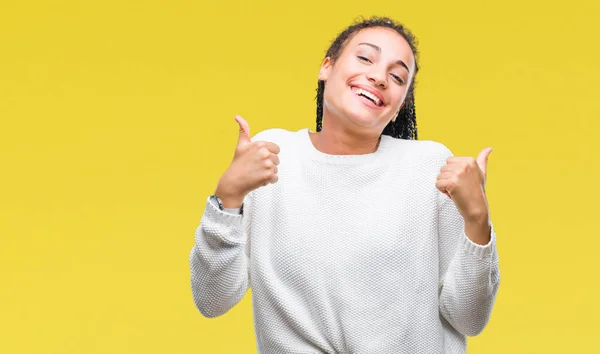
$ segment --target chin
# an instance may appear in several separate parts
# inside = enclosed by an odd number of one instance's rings
[[[357,124],[366,128],[371,128],[377,125],[377,123],[380,119],[380,118],[368,113],[369,112],[347,112],[346,117],[347,115],[348,119]]]

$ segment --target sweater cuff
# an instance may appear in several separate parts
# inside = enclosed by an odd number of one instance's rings
[[[491,224],[491,237],[489,242],[485,245],[481,245],[474,242],[470,240],[466,234],[463,228],[462,235],[460,242],[460,247],[468,253],[480,259],[490,256],[494,250],[496,241],[496,236],[493,224]]]
[[[220,210],[211,200],[210,195],[206,201],[206,212],[209,217],[217,222],[229,225],[233,227],[240,228],[242,227],[242,214],[235,214],[225,211]]]
[[[241,214],[241,208],[224,208],[224,211],[228,213],[238,215],[236,214]]]

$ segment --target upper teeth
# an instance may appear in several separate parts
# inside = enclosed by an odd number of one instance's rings
[[[380,99],[371,93],[365,90],[358,88],[354,87],[353,86],[352,91],[357,94],[361,94],[366,96],[373,100],[376,104],[377,105],[379,106],[381,102]]]

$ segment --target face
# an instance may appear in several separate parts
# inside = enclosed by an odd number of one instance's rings
[[[323,104],[324,112],[324,119],[330,119],[337,124],[347,124],[351,129],[372,130],[380,133],[390,121],[395,119],[405,100],[409,85],[413,78],[415,67],[414,56],[410,47],[404,38],[393,29],[378,27],[364,29],[355,34],[346,44],[338,59],[334,62],[329,58],[325,58],[318,75],[319,79],[325,81],[324,100]]]

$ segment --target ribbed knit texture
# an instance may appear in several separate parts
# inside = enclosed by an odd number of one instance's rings
[[[259,353],[466,353],[466,337],[480,334],[489,320],[500,280],[494,228],[488,245],[476,245],[465,236],[464,223],[452,200],[436,189],[435,182],[441,168],[452,154],[443,144],[432,141],[414,141],[397,139],[384,135],[376,152],[362,155],[328,155],[317,150],[310,140],[307,128],[294,132],[281,129],[268,129],[253,136],[252,141],[272,141],[280,146],[279,182],[256,189],[245,197],[243,215],[220,211],[207,197],[205,210],[195,234],[195,244],[190,254],[192,295],[197,307],[206,318],[220,316],[237,304],[251,286],[256,343]]]

